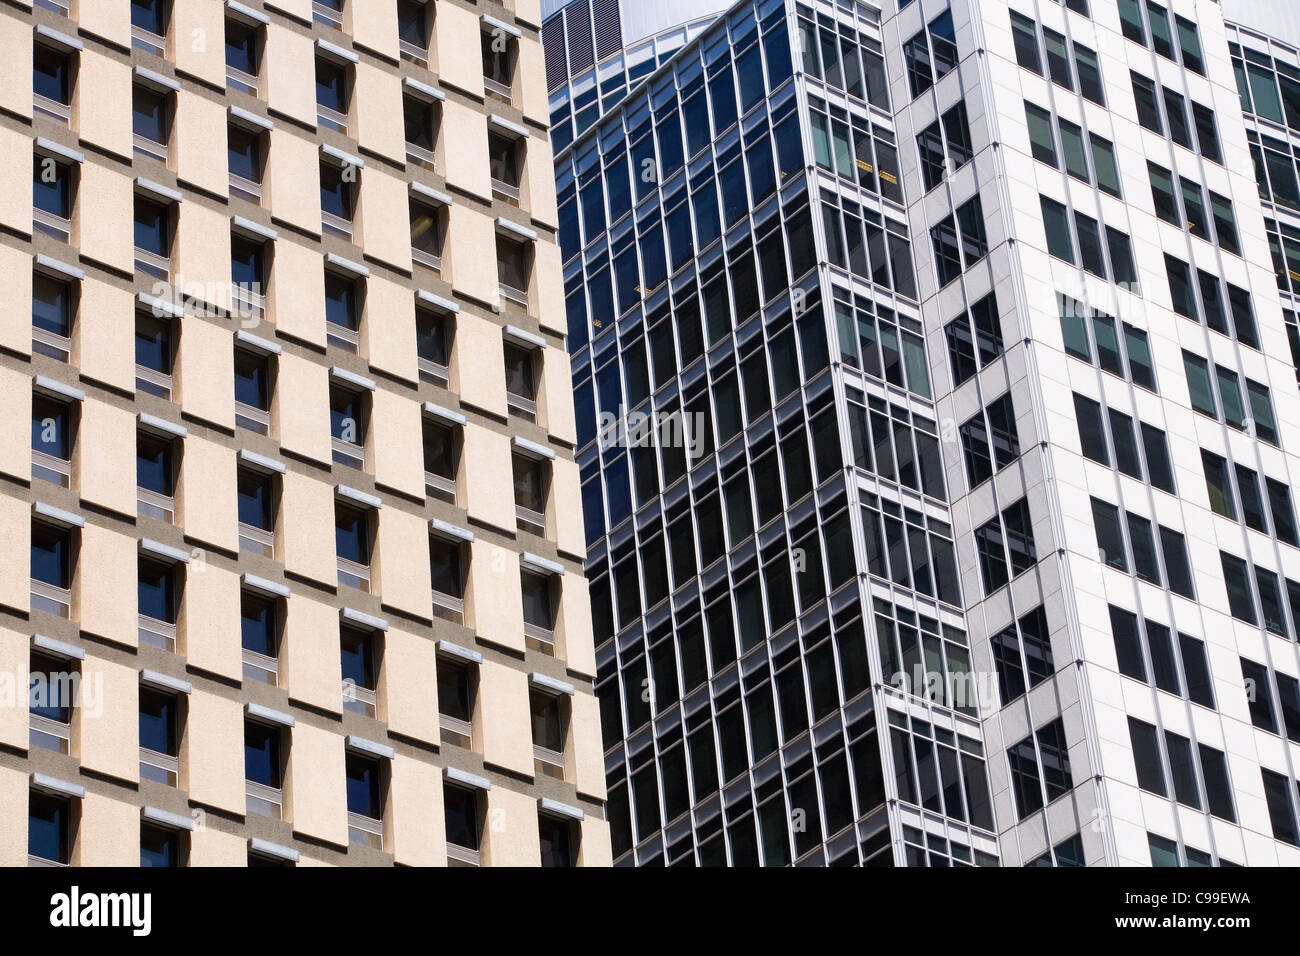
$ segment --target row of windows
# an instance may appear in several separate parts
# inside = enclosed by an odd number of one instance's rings
[[[34,788],[30,793],[27,820],[29,861],[47,865],[70,865],[81,839],[79,798]],[[344,761],[350,842],[383,850],[383,801],[386,795],[386,777],[379,762],[350,751]],[[480,862],[487,802],[484,791],[443,783],[444,822],[449,866],[477,866]],[[178,867],[190,865],[190,831],[142,821],[139,833],[141,867]],[[569,819],[539,811],[538,822],[540,864],[544,867],[574,867],[581,841],[581,827]],[[294,866],[296,859],[248,850],[247,866]]]
[[[950,527],[915,510],[869,494],[864,494],[862,513],[865,531],[868,573],[958,607],[962,606],[957,562]]]
[[[1154,50],[1158,55],[1182,64],[1185,68],[1203,76],[1205,69],[1196,23],[1175,14],[1171,26],[1168,9],[1150,0],[1119,0],[1119,6],[1122,32],[1126,38]]]
[[[957,65],[958,55],[953,18],[950,10],[946,10],[931,20],[926,27],[903,44],[903,51],[912,99],[929,89]]]
[[[1178,177],[1178,189],[1176,193],[1173,175],[1169,170],[1149,161],[1147,167],[1156,215],[1162,220],[1187,229],[1194,236],[1216,244],[1221,248],[1235,255],[1241,255],[1237,230],[1230,199],[1208,190],[1209,201],[1208,216],[1203,187],[1185,177]],[[1214,224],[1212,234],[1210,226],[1211,218]]]
[[[881,43],[875,36],[855,31],[848,25],[834,18],[818,15],[818,27],[813,24],[810,10],[801,4],[796,6],[799,16],[797,28],[801,65],[805,73],[874,107],[889,113],[890,105]]]
[[[1117,323],[1113,317],[1089,307],[1071,297],[1058,293],[1057,299],[1065,351],[1070,355],[1153,392],[1158,391],[1147,333],[1126,322]]]
[[[1226,758],[1223,752],[1202,743],[1194,745],[1192,740],[1168,730],[1161,735],[1157,727],[1130,716],[1128,720],[1130,740],[1140,789],[1164,797],[1172,796],[1178,803],[1196,810],[1207,810],[1213,816],[1235,823],[1236,819]]]
[[[1143,465],[1145,461],[1146,477],[1152,486],[1172,494],[1176,493],[1166,434],[1161,430],[1111,408],[1105,408],[1096,401],[1075,393],[1073,397],[1082,453],[1085,457],[1108,467],[1112,466],[1122,473],[1143,482]]]
[[[975,745],[966,738],[932,724],[911,718],[912,733],[898,726],[891,727],[890,737],[899,799],[985,830],[994,831],[992,804],[983,759],[971,750]],[[905,721],[901,714],[889,711],[891,724]]]
[[[1284,125],[1300,134],[1300,71],[1295,65],[1272,59],[1265,53],[1229,42],[1235,78],[1243,111],[1280,125]]]
[[[962,100],[945,112],[917,136],[917,145],[925,191],[929,191],[973,158],[973,149],[966,109]]]
[[[1284,292],[1300,296],[1300,229],[1285,223],[1280,223],[1273,219],[1265,217],[1265,225],[1278,288]]]
[[[1293,677],[1272,670],[1267,666],[1242,657],[1240,663],[1245,691],[1253,725],[1274,734],[1283,735],[1292,741],[1300,742],[1300,681]],[[1276,693],[1273,686],[1275,679]]]
[[[136,461],[138,514],[166,522],[175,521],[176,495],[182,473],[183,439],[161,427],[142,427],[138,433]],[[280,507],[279,481],[273,472],[250,466],[239,468],[237,487],[240,550],[274,558]],[[372,560],[380,531],[379,511],[360,501],[340,495],[334,507],[339,584],[370,591]],[[33,539],[33,578],[45,585],[32,591],[42,609],[71,617],[71,584],[75,562],[72,533],[51,525],[37,524]],[[42,394],[34,402],[32,428],[34,477],[67,486],[71,472],[70,446],[76,427],[73,409]],[[551,494],[550,462],[524,454],[516,454],[512,462],[518,528],[536,534],[544,534]],[[449,543],[435,536],[430,545],[435,603],[454,609],[460,621],[468,563],[460,539]],[[454,498],[459,442],[454,432],[433,422],[425,422],[426,483],[430,493],[445,498]],[[165,613],[153,615],[174,629],[180,584],[166,587]],[[525,605],[538,611],[537,625],[552,630],[554,617],[549,598],[543,603],[526,598]],[[526,579],[525,593],[537,591]],[[335,445],[349,445],[348,439],[339,439]],[[162,600],[161,593],[150,602]]]
[[[1191,405],[1195,411],[1223,422],[1237,430],[1244,431],[1265,442],[1280,447],[1280,440],[1268,386],[1245,378],[1246,394],[1249,403],[1249,415],[1241,390],[1241,379],[1236,372],[1216,364],[1212,376],[1208,361],[1184,349],[1183,358]]]
[[[902,229],[896,222],[854,202],[839,194],[822,191],[821,204],[829,264],[860,278],[894,290],[898,295],[916,300],[915,276],[910,243]]]
[[[1013,402],[1009,392],[990,403],[976,415],[961,425],[959,429],[969,487],[973,489],[1019,457],[1020,449]]]
[[[1003,343],[995,293],[991,291],[972,304],[966,312],[952,320],[945,327],[945,338],[947,342],[954,389],[988,365],[1003,352]]]
[[[1260,196],[1264,202],[1279,204],[1300,213],[1300,183],[1296,179],[1300,172],[1300,159],[1293,156],[1294,148],[1289,142],[1260,134],[1248,129],[1247,136]]]
[[[1022,497],[975,531],[975,542],[986,597],[990,595],[1014,578],[1031,568],[1037,560],[1031,518],[1027,499]]]
[[[1221,563],[1228,596],[1230,613],[1235,618],[1266,629],[1280,635],[1295,638],[1296,630],[1288,629],[1282,589],[1285,585],[1285,602],[1290,611],[1293,629],[1300,620],[1300,584],[1256,564],[1251,575],[1245,561],[1226,552],[1220,551]],[[1260,614],[1256,613],[1255,592],[1258,593]],[[1255,585],[1254,593],[1251,587],[1252,576]]]
[[[1148,845],[1152,867],[1211,867],[1216,865],[1212,854],[1148,832]],[[1240,864],[1219,857],[1217,864],[1220,867],[1236,867]],[[1180,847],[1186,862],[1180,860]]]
[[[1044,607],[1040,605],[1027,613],[990,638],[990,647],[997,675],[1001,705],[1005,706],[1052,676],[1056,669],[1051,649],[1049,626]]]
[[[570,352],[576,352],[592,338],[597,339],[614,325],[612,319],[649,301],[652,311],[664,293],[668,266],[664,256],[665,230],[677,277],[671,292],[678,299],[686,288],[694,291],[688,270],[699,270],[708,345],[716,344],[732,327],[726,276],[722,275],[725,253],[717,242],[717,184],[710,174],[688,203],[684,186],[666,201],[669,208],[661,224],[657,206],[641,217],[639,244],[629,222],[624,234],[615,239],[610,256],[602,246],[581,270],[574,270],[565,283]],[[753,238],[736,236],[725,254],[737,325],[761,307],[788,290],[791,284],[815,265],[815,251],[806,197],[800,194],[781,207],[765,211],[763,220],[753,227]],[[683,368],[695,350],[695,332],[683,330]],[[745,204],[743,183],[733,184],[729,194]],[[694,205],[696,238],[692,240],[691,201]],[[732,168],[743,175],[743,167],[737,158]],[[704,236],[704,223],[712,223],[711,232]],[[700,257],[693,250],[713,247]],[[790,240],[788,265],[784,240]]]
[[[787,745],[808,731],[810,703],[813,724],[839,708],[841,683],[845,701],[860,695],[869,684],[861,619],[856,604],[835,615],[836,638],[826,620],[799,639],[775,646],[770,665],[765,658],[742,679],[717,688],[711,707],[697,708],[682,721],[661,722],[652,747],[648,738],[610,778],[610,817],[617,857],[631,846],[633,822],[640,841],[716,792],[724,781],[734,794],[734,781],[785,741]],[[789,840],[794,836],[796,856],[822,841],[821,823],[834,834],[854,819],[843,736],[837,734],[818,745],[815,762],[819,775],[807,776],[814,767],[813,754],[790,765],[786,772],[792,807],[802,810],[814,833],[801,833],[790,818],[771,817],[771,801],[783,788],[780,776],[766,778],[756,786],[766,864],[783,865],[790,860]],[[622,741],[624,721],[619,703],[620,683],[628,713],[627,726],[636,728],[648,721],[646,657],[638,647],[622,667],[621,679],[603,678],[599,691],[607,746]],[[860,816],[883,801],[880,761],[869,716],[847,727]],[[676,688],[675,636],[685,666],[693,666],[687,649],[695,645],[702,657],[704,649],[697,618],[676,634],[669,619],[650,634],[651,688],[669,679]],[[744,817],[753,802],[728,799],[731,818]],[[818,800],[818,776],[825,799],[823,809]],[[701,826],[701,843],[708,841],[708,827]],[[657,698],[657,709],[668,706]]]
[[[1211,709],[1215,708],[1212,679],[1204,642],[1182,632],[1177,632],[1176,642],[1169,627],[1148,619],[1141,619],[1131,612],[1110,604],[1108,610],[1118,667],[1121,674]]]
[[[1098,58],[1094,51],[1078,43],[1068,44],[1066,37],[1046,27],[1042,27],[1042,46],[1040,47],[1038,23],[1012,10],[1010,14],[1014,46],[1018,65],[1040,76],[1046,75],[1052,82],[1073,92],[1076,88],[1074,77],[1077,73],[1078,91],[1086,98],[1104,107],[1105,103],[1103,87]],[[1044,62],[1048,71],[1044,75]]]
[[[955,215],[949,215],[931,228],[937,282],[940,287],[945,286],[960,276],[988,253],[988,242],[980,197],[978,193],[956,208]]]
[[[1073,783],[1063,720],[1058,717],[1006,750],[1018,818],[1023,820],[1073,789]]]
[[[1091,506],[1100,558],[1108,566],[1125,573],[1134,573],[1139,578],[1158,587],[1163,587],[1190,600],[1195,600],[1191,568],[1183,534],[1157,523],[1153,536],[1152,520],[1124,511],[1124,527],[1127,533],[1121,529],[1120,510],[1115,506],[1093,496]]]
[[[1240,464],[1233,464],[1230,475],[1228,462],[1220,456],[1202,449],[1201,455],[1211,507],[1217,513],[1234,521],[1238,520],[1238,513],[1247,526],[1266,535],[1270,533],[1279,540],[1294,547],[1300,547],[1300,542],[1289,486],[1283,482],[1264,475],[1264,487],[1267,497],[1267,508],[1260,488],[1259,477],[1255,471]],[[1271,532],[1267,515],[1271,515],[1272,527]]]
[[[761,337],[752,338],[739,357],[730,352],[711,370],[713,376],[699,375],[680,396],[673,394],[638,425],[604,432],[599,456],[584,452],[581,472],[587,540],[594,543],[607,529],[617,528],[637,508],[642,507],[711,457],[717,447],[732,463],[742,446],[734,441],[746,428],[759,427],[765,434],[754,443],[750,458],[768,468],[773,479],[784,475],[788,503],[793,504],[842,466],[833,409],[825,407],[830,395],[809,414],[817,481],[813,481],[803,417],[793,405],[777,427],[772,428],[772,388],[785,398],[798,387],[798,353],[779,349],[793,337],[777,326],[772,326],[770,385],[768,359]],[[819,308],[798,322],[806,374],[813,377],[826,365],[825,343]],[[758,481],[758,527],[765,525],[782,509],[781,483]],[[589,409],[590,390],[581,387],[577,393],[579,414]],[[706,566],[722,552],[722,540],[703,545],[711,557],[700,566]],[[624,412],[616,407],[605,408],[609,396],[601,395],[602,410],[616,422]],[[777,464],[775,431],[780,433],[783,467]],[[597,373],[597,387],[604,387],[603,370]]]
[[[1040,195],[1041,210],[1047,239],[1047,250],[1051,256],[1066,261],[1099,277],[1136,291],[1137,279],[1129,235],[1109,226],[1104,226],[1105,237],[1103,242],[1102,223],[1076,210],[1072,214],[1074,230],[1071,229],[1071,215],[1064,204]]]
[[[834,307],[839,346],[839,358],[844,364],[894,386],[907,389],[927,399],[931,398],[931,385],[920,323],[883,306],[863,295],[852,295],[836,286]]]
[[[971,715],[977,715],[980,701],[971,668],[970,653],[966,634],[958,628],[930,617],[877,598],[873,600],[877,638],[881,661],[883,683],[924,700]]]
[[[1249,292],[1197,267],[1195,284],[1188,264],[1166,253],[1164,259],[1174,311],[1184,316],[1201,322],[1214,331],[1231,337],[1251,348],[1259,350],[1258,332]],[[1226,308],[1224,297],[1224,285],[1227,291]]]
[[[1065,170],[1070,175],[1084,182],[1097,185],[1101,189],[1117,197],[1121,195],[1119,174],[1117,169],[1113,144],[1108,140],[1094,133],[1087,134],[1086,143],[1084,130],[1078,125],[1057,117],[1047,110],[1025,101],[1025,108],[1033,159],[1061,169],[1056,142],[1059,137],[1060,148],[1059,156],[1064,159]]]
[[[868,119],[833,105],[828,105],[811,94],[808,99],[809,115],[814,161],[817,166],[884,198],[902,205],[903,197],[898,155],[894,135],[886,128],[870,123]]]
[[[624,137],[618,137],[603,156],[597,152],[597,142],[584,142],[572,168],[577,184],[561,180],[559,193],[560,241],[565,261],[601,237],[643,199],[660,187],[673,190],[681,167],[737,124],[738,115],[747,115],[785,82],[792,72],[787,34],[783,25],[768,32],[763,41],[740,53],[735,68],[728,58],[733,50],[724,46],[715,52],[724,58],[710,66],[707,84],[696,59],[679,62],[680,95],[670,81],[654,93],[655,108],[653,122],[647,104],[636,104],[622,111],[634,125]],[[730,169],[731,151],[719,158],[718,170],[692,176],[692,191],[705,190],[696,197],[697,249],[705,249],[719,233],[716,190],[719,179],[743,181],[743,163]],[[767,182],[773,181],[771,150],[767,137],[752,132],[748,135],[750,174],[756,195],[768,189]],[[797,127],[792,120],[780,126],[775,134],[781,180],[803,167]],[[735,221],[734,208],[747,211],[742,191],[727,188],[723,197],[728,206],[728,225]],[[738,107],[736,84],[741,61],[748,65],[741,82]],[[759,51],[766,55],[768,84],[765,91]],[[772,118],[774,126],[786,117],[779,113]],[[740,151],[738,145],[733,155],[739,163]]]
[[[1082,840],[1080,834],[1076,834],[1066,840],[1059,843],[1031,861],[1024,865],[1028,867],[1082,867],[1086,865]],[[1079,4],[1084,0],[1074,0]]]
[[[753,422],[827,365],[825,335],[817,293],[794,292],[791,305],[772,306],[773,319],[750,321],[747,289],[755,283],[752,258],[746,249],[728,264],[720,258],[703,267],[698,293],[695,282],[680,283],[670,298],[660,296],[647,313],[644,337],[640,325],[623,329],[599,344],[593,377],[583,362],[575,370],[575,402],[578,446],[581,450],[597,437],[597,411],[617,422],[683,373],[691,383],[687,388],[685,404],[691,412],[706,409],[709,396],[701,393],[703,367],[697,365],[707,346],[713,350],[713,388],[707,389],[716,410],[718,444],[723,445],[742,429],[741,396]],[[812,236],[794,222],[788,228],[796,268],[806,268],[797,251],[799,242]],[[734,372],[736,350],[730,343],[734,314],[745,316],[736,322],[743,382]],[[777,223],[771,235],[778,253],[784,257],[783,232]],[[730,278],[736,297],[734,309],[727,291]],[[803,360],[802,372],[795,337],[801,340]],[[756,333],[763,327],[770,348],[764,356],[764,336]],[[797,213],[806,228],[806,207]],[[711,450],[712,431],[702,437]],[[664,395],[660,394],[660,411],[666,411]],[[769,236],[760,243],[766,251]]]
[[[723,556],[726,547],[725,522],[744,522],[745,516],[728,517],[725,510],[736,510],[737,500],[748,509],[750,474],[763,474],[770,461],[775,465],[776,443],[770,435],[755,448],[761,453],[749,469],[739,461],[722,478],[711,476],[695,489],[695,502],[687,494],[677,497],[666,510],[666,536],[657,521],[644,527],[639,541],[630,535],[614,547],[608,561],[595,561],[589,568],[597,646],[615,633],[615,610],[618,631],[655,608],[669,595],[669,569],[677,589],[687,584],[702,569],[709,568]],[[843,550],[850,534],[847,515],[837,514],[838,502],[822,506],[824,530],[817,531],[815,509],[803,506],[790,531],[790,543],[778,534],[770,542],[766,532],[761,555],[752,553],[731,572],[734,584],[721,605],[729,609],[733,599],[741,618],[738,625],[740,639],[746,650],[795,619],[795,593],[792,583],[792,571],[801,608],[809,609],[852,576],[853,549]],[[777,483],[758,481],[762,498],[774,499],[767,487]],[[765,515],[765,527],[782,514],[778,499],[775,514]],[[801,427],[793,439],[802,447],[805,441]],[[726,574],[719,571],[721,585],[727,586]]]
[[[1179,93],[1166,87],[1160,87],[1158,103],[1156,83],[1135,72],[1129,72],[1139,124],[1145,128],[1163,136],[1167,127],[1169,136],[1175,143],[1189,150],[1197,150],[1205,158],[1221,166],[1223,161],[1213,110],[1191,100],[1192,121],[1189,125],[1185,98]]]
[[[874,714],[869,712],[849,725],[846,735],[838,734],[775,773],[768,773],[750,788],[731,788],[723,812],[702,808],[695,827],[673,827],[680,835],[662,851],[666,865],[694,865],[696,855],[703,866],[784,866],[799,858],[805,863],[822,862],[822,841],[833,841],[834,865],[856,865],[859,855],[843,837],[848,827],[884,802],[884,787]],[[694,788],[696,806],[717,791],[715,755],[707,708],[687,719],[685,735],[680,724],[662,739],[659,762],[649,746],[629,759],[630,776],[622,768],[610,785],[609,808],[613,851],[616,858],[632,848],[633,836],[629,796],[634,804],[638,838],[645,842],[661,824],[655,776],[663,780],[663,821],[676,821],[691,804],[690,793]],[[862,857],[875,859],[867,865],[891,865],[887,831],[862,842]],[[639,864],[658,865],[659,850],[645,845]],[[729,727],[736,728],[739,708],[739,695],[727,713]]]
[[[855,465],[886,481],[895,482],[939,500],[945,500],[943,469],[935,423],[903,406],[846,386],[849,428]]]

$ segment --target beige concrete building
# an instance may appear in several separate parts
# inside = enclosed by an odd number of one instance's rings
[[[560,267],[538,0],[2,0],[0,13],[0,379],[0,529],[0,863],[111,864],[608,865],[609,848],[583,538]]]

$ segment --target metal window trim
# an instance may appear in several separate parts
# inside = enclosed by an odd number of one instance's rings
[[[43,375],[38,375],[33,376],[33,385],[37,390],[61,396],[77,403],[85,400],[85,391],[68,385]]]
[[[169,676],[150,669],[141,669],[140,674],[141,683],[159,689],[187,695],[191,693],[193,688],[191,682]]]
[[[353,51],[347,49],[330,42],[322,38],[317,38],[316,42],[316,46],[318,50],[336,58],[343,60],[351,64],[355,64],[359,62],[359,55]]]
[[[489,791],[492,785],[490,779],[455,767],[447,766],[444,771],[445,779],[451,782],[476,790]]]
[[[145,428],[171,437],[183,439],[188,436],[188,429],[184,426],[170,422],[164,419],[145,412],[139,412],[138,417],[138,424]]]
[[[517,435],[513,437],[512,442],[515,449],[533,458],[551,460],[557,458],[554,450]]]
[[[520,124],[515,123],[495,113],[491,113],[488,117],[488,121],[489,125],[511,133],[521,139],[528,139],[530,135],[529,130]]]
[[[410,191],[439,205],[446,206],[452,205],[453,200],[450,195],[418,182],[413,181],[408,184]]]
[[[73,163],[80,164],[84,162],[84,154],[74,149],[70,148],[44,137],[36,137],[34,145],[36,150],[63,158]]]
[[[441,102],[445,100],[445,93],[435,87],[408,76],[404,78],[404,88],[418,95],[432,100]]]
[[[300,860],[300,854],[298,850],[257,837],[250,837],[248,843],[248,847],[251,852],[264,856],[296,863]]]
[[[435,646],[438,653],[458,658],[465,661],[476,664],[482,664],[483,658],[481,653],[444,639],[437,641]]]
[[[36,35],[50,42],[72,51],[80,51],[84,49],[84,44],[80,39],[55,30],[42,24],[36,24],[35,29]]]
[[[573,696],[577,693],[574,684],[549,677],[539,672],[532,672],[529,676],[530,684],[541,689],[560,695]]]
[[[345,739],[345,748],[392,761],[395,757],[395,751],[393,747],[364,738],[354,734],[348,734]]]
[[[242,586],[266,595],[281,598],[288,598],[291,592],[289,587],[246,572],[241,577]]]
[[[336,484],[334,490],[337,495],[368,508],[375,510],[381,509],[383,505],[382,499],[377,496],[363,492],[343,484]]]
[[[561,564],[526,551],[520,554],[520,562],[522,566],[552,576],[561,576],[565,574],[565,569]]]
[[[79,281],[85,278],[85,271],[78,267],[61,261],[47,255],[37,253],[34,258],[35,267],[43,271],[55,273],[66,278]]]
[[[85,660],[85,650],[81,648],[41,634],[32,634],[31,639],[32,647],[53,655],[70,660]]]
[[[542,811],[552,815],[566,818],[577,821],[585,820],[585,812],[580,808],[546,797],[539,797],[539,806]]]
[[[30,781],[32,787],[49,793],[79,799],[85,797],[85,786],[74,783],[39,772],[33,772]]]
[[[420,301],[453,315],[458,314],[460,310],[459,304],[436,294],[423,289],[416,289],[416,298]]]
[[[171,301],[142,292],[137,295],[138,304],[144,306],[155,315],[162,313],[173,318],[181,318],[185,315],[182,307]]]
[[[147,805],[141,808],[142,819],[175,830],[193,831],[196,827],[195,819]]]
[[[389,622],[385,619],[345,606],[340,609],[340,618],[345,621],[354,624],[372,631],[385,632],[389,629]]]
[[[320,146],[321,152],[345,165],[350,165],[360,168],[365,168],[366,163],[364,159],[358,156],[323,142]]]
[[[262,25],[266,25],[270,23],[270,18],[264,14],[235,0],[226,0],[226,7],[230,12],[253,21]]]
[[[377,384],[374,380],[350,371],[340,366],[331,366],[329,371],[331,377],[368,391],[377,391]]]
[[[256,127],[264,131],[270,131],[275,128],[275,124],[272,120],[232,104],[228,109],[231,117],[242,122]]]
[[[136,188],[178,204],[184,200],[181,192],[144,177],[136,177],[134,183]]]
[[[35,501],[32,505],[33,514],[65,527],[83,528],[86,522],[84,518],[79,515],[40,501]]]
[[[232,227],[245,233],[249,233],[268,241],[275,241],[279,238],[277,230],[260,224],[245,217],[236,215],[231,218]]]
[[[451,423],[459,426],[463,426],[467,424],[467,419],[464,415],[431,402],[426,401],[422,407],[423,412],[428,415]]]
[[[151,539],[143,538],[139,540],[139,549],[148,553],[171,561],[178,564],[188,564],[191,558],[190,553]]]
[[[535,242],[539,239],[539,235],[536,231],[512,221],[504,217],[497,217],[495,221],[498,229],[512,234],[527,241],[531,241]]]
[[[548,345],[544,337],[527,331],[514,325],[506,324],[502,330],[504,337],[513,341],[517,344],[535,349],[543,349]]]
[[[174,79],[140,65],[136,65],[133,70],[134,76],[143,81],[147,85],[158,87],[170,92],[180,92],[181,84]]]
[[[287,466],[281,461],[264,456],[247,449],[239,449],[239,460],[258,469],[278,474],[286,474]]]
[[[255,335],[243,329],[236,330],[235,337],[237,342],[266,355],[281,355],[282,347],[276,343]]]
[[[366,266],[334,253],[327,253],[325,259],[327,264],[341,270],[362,278],[368,278],[372,271]]]
[[[435,517],[430,519],[430,526],[433,531],[461,542],[469,543],[475,541],[475,533]]]
[[[292,728],[296,722],[293,716],[278,710],[249,701],[245,705],[245,712],[247,716],[266,723]]]
[[[517,39],[522,38],[522,31],[516,27],[488,14],[482,14],[481,19],[482,25],[491,29],[499,29],[504,32]]]

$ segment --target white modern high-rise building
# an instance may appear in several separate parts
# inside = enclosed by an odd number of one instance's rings
[[[1300,472],[1300,309],[1300,23],[1294,10],[1250,0],[882,0],[743,0],[735,5],[578,0],[542,3],[565,281],[614,860],[616,864],[1119,865],[1299,864],[1300,539],[1290,475]]]

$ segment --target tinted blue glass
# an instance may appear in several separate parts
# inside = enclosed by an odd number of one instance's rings
[[[227,19],[225,37],[226,64],[254,76],[258,74],[256,52],[256,28],[233,19]]]
[[[247,780],[277,789],[281,784],[281,777],[279,735],[279,729],[259,724],[245,724],[245,776]]]
[[[175,723],[175,699],[167,695],[142,690],[140,696],[139,730],[141,747],[161,754],[172,755],[176,754]]]
[[[161,494],[168,495],[172,494],[172,454],[171,443],[167,441],[141,438],[137,444],[137,483],[139,487]]]
[[[70,214],[70,181],[67,167],[48,160],[44,157],[36,156],[34,160],[33,193],[33,204],[35,208],[63,218],[68,218]]]
[[[379,783],[380,769],[377,762],[349,754],[347,765],[347,803],[349,812],[356,813],[375,819],[379,818],[382,813],[379,801]]]
[[[163,831],[156,828],[142,827],[140,867],[172,867],[178,865],[177,834],[173,831]]]
[[[131,22],[133,26],[140,27],[160,36],[165,36],[170,5],[169,0],[131,0]]]
[[[175,623],[175,607],[173,582],[171,569],[163,565],[141,561],[138,573],[138,610],[141,615],[169,623]]]
[[[270,602],[252,601],[246,599],[241,609],[241,647],[272,657],[276,657],[276,652],[273,629],[273,609]]]
[[[32,794],[30,798],[28,827],[29,845],[29,855],[42,859],[63,862],[68,861],[68,832],[69,808],[66,801],[42,794]]]
[[[170,256],[170,236],[169,209],[165,206],[137,196],[135,201],[134,242],[135,246],[160,256]]]
[[[336,552],[338,556],[365,565],[369,565],[369,555],[366,516],[362,512],[339,508],[336,520]]]
[[[70,301],[69,286],[39,274],[33,277],[33,285],[32,320],[35,327],[65,336],[69,335],[69,323]]]
[[[69,103],[69,91],[70,66],[68,56],[60,51],[38,44],[33,51],[33,88],[36,95],[64,104]]]

